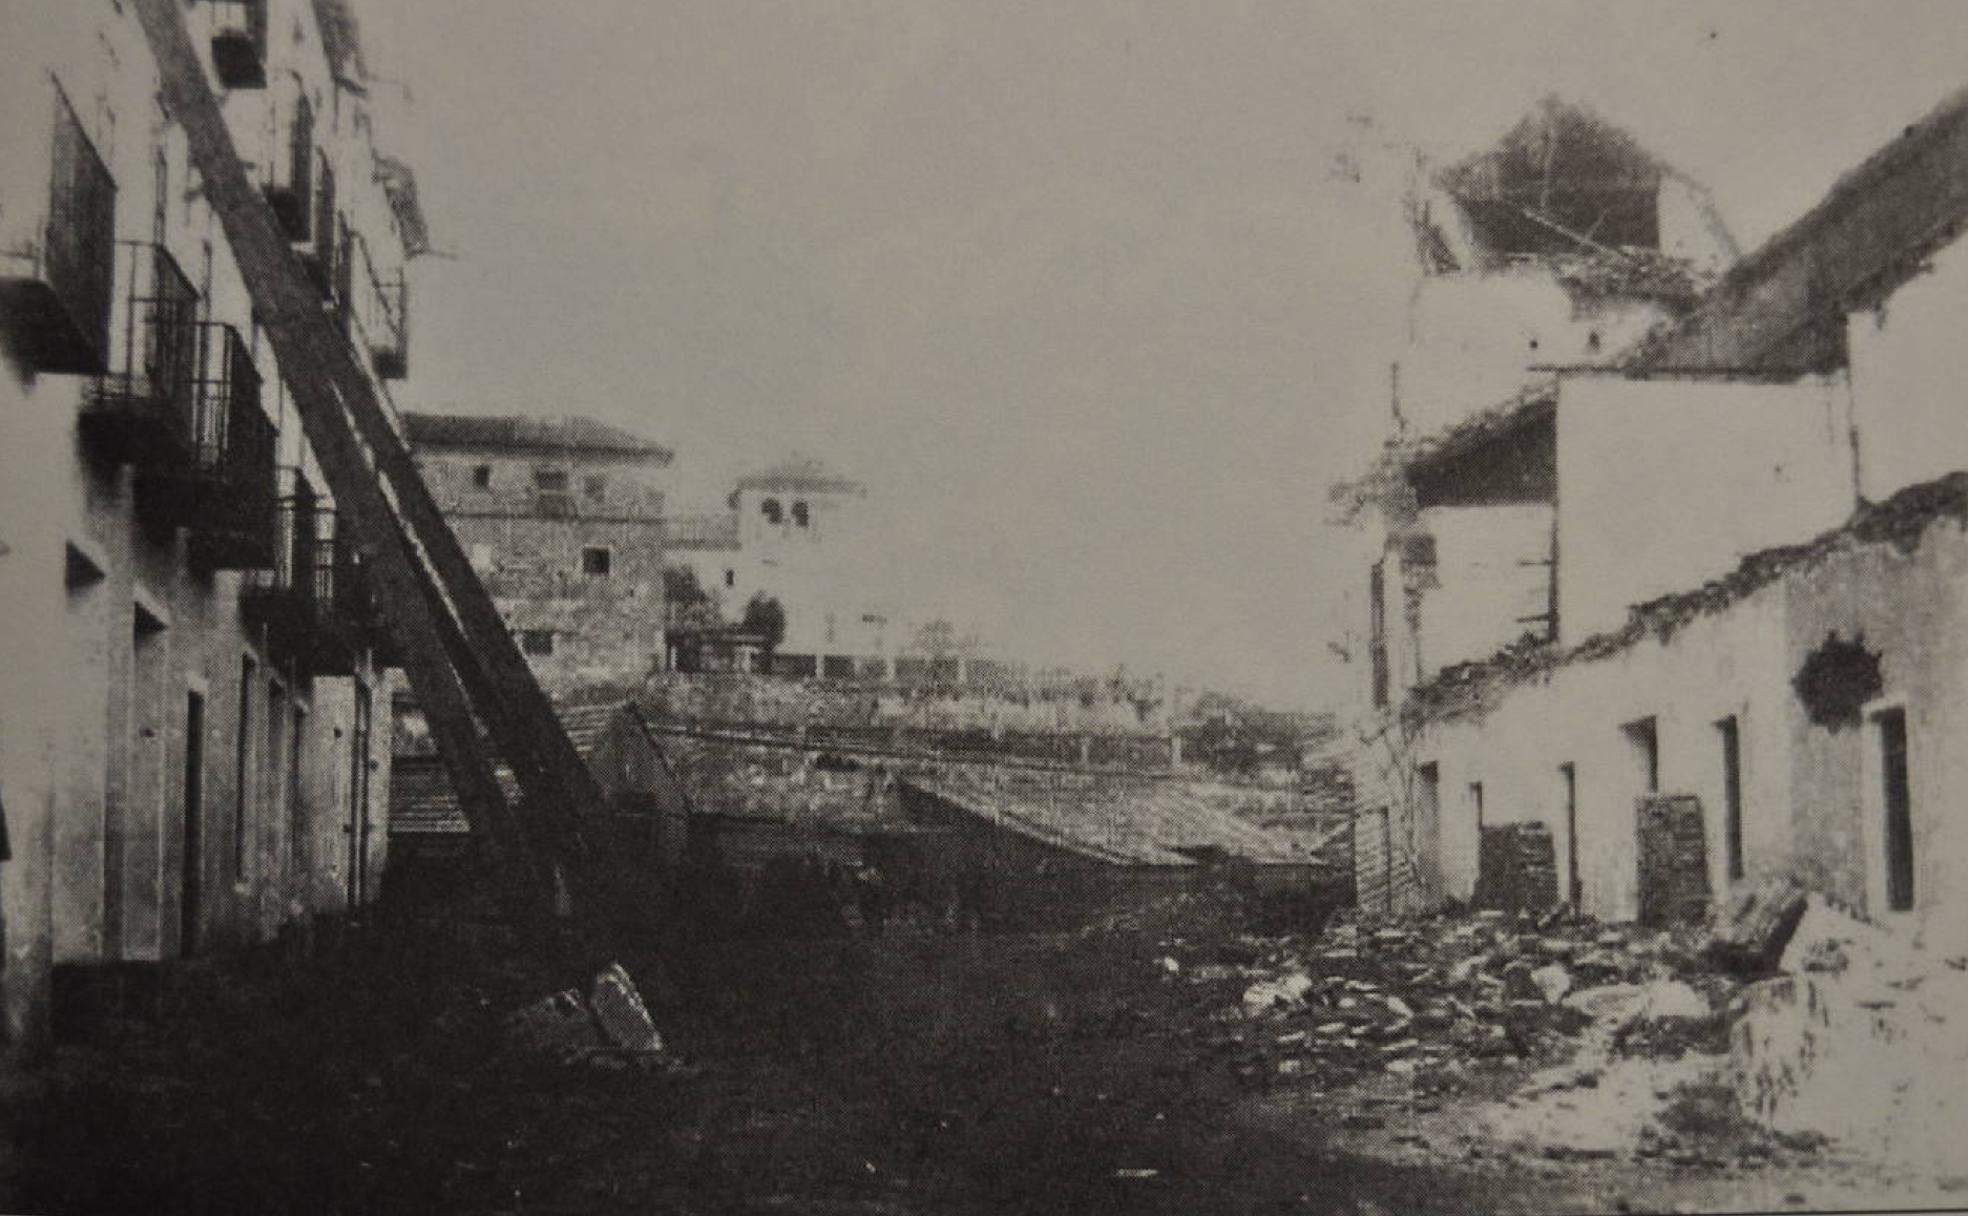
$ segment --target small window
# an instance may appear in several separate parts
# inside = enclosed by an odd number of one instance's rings
[[[611,574],[612,560],[612,552],[608,547],[589,546],[582,550],[582,570],[585,575],[595,577],[607,577]]]
[[[808,504],[804,501],[795,501],[792,506],[791,511],[792,520],[797,527],[802,528],[808,527],[810,521]]]
[[[1473,811],[1475,825],[1480,835],[1484,825],[1484,791],[1482,782],[1471,782],[1468,786],[1468,795],[1469,803]]]
[[[554,654],[554,634],[552,630],[530,629],[521,631],[521,648],[527,655],[548,656]]]
[[[542,492],[553,493],[566,493],[570,481],[565,469],[535,468],[534,477],[536,489]]]
[[[776,525],[782,523],[783,517],[782,506],[776,498],[766,498],[761,505],[761,512],[764,518],[768,523]]]
[[[475,466],[472,471],[472,481],[475,488],[484,489],[490,488],[492,479],[492,470],[490,464],[481,464]]]
[[[595,503],[603,503],[606,498],[607,478],[603,475],[591,475],[584,478],[583,491],[588,501]]]
[[[1621,730],[1626,739],[1635,764],[1635,776],[1642,792],[1649,794],[1658,793],[1660,788],[1659,748],[1656,718],[1648,717],[1622,726]]]
[[[728,568],[724,571],[723,580],[725,588],[731,588],[735,587],[735,570]]]

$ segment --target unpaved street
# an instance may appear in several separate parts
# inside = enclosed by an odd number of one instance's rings
[[[306,963],[263,956],[185,986],[186,1013],[163,1026],[106,1024],[96,1045],[63,1048],[57,1068],[13,1094],[9,1210],[636,1212],[1406,1212],[1781,1209],[1947,1200],[1934,1183],[1887,1178],[1830,1150],[1750,1144],[1737,1124],[1671,1089],[1692,1058],[1662,1041],[1579,1069],[1593,1042],[1579,1017],[1556,1012],[1510,1023],[1506,1049],[1455,1050],[1452,1022],[1414,1070],[1387,1070],[1365,1015],[1354,1045],[1318,1058],[1294,1030],[1367,986],[1389,995],[1393,941],[1378,955],[1344,924],[1317,938],[1246,933],[1233,905],[1186,899],[1123,922],[1065,936],[955,934],[907,929],[884,936],[721,937],[678,929],[665,966],[631,959],[678,1061],[651,1069],[605,1059],[569,1064],[512,1047],[502,1019],[545,985],[512,962],[503,935],[389,914]],[[1637,1108],[1674,1109],[1691,1136],[1649,1135],[1618,1151],[1566,1143],[1551,1131],[1593,1116],[1596,1096],[1632,1109],[1618,1078],[1636,1067],[1663,1081]],[[1289,956],[1313,981],[1306,1002],[1253,1011],[1242,998]],[[1405,929],[1411,944],[1475,940],[1482,927],[1450,917]]]

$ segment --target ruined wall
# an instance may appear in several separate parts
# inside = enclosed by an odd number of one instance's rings
[[[1560,639],[1567,645],[1622,626],[1631,605],[1700,585],[1733,569],[1743,555],[1772,545],[1799,541],[1843,523],[1855,505],[1844,388],[1833,381],[1805,381],[1793,385],[1690,379],[1633,380],[1597,375],[1564,380],[1558,410]]]
[[[1956,241],[1933,258],[1928,273],[1913,278],[1878,309],[1853,314],[1848,321],[1852,385],[1859,431],[1859,467],[1865,497],[1880,502],[1899,489],[1968,466],[1968,428],[1962,425],[1964,405],[1968,405],[1968,345],[1961,341],[1961,318],[1968,315],[1968,245]]]
[[[1649,637],[1605,659],[1575,663],[1530,678],[1500,694],[1485,708],[1430,725],[1404,750],[1409,764],[1436,763],[1441,793],[1441,865],[1446,895],[1467,899],[1473,894],[1477,865],[1477,826],[1467,794],[1470,783],[1481,782],[1486,825],[1538,819],[1552,830],[1560,892],[1570,890],[1571,824],[1563,765],[1572,765],[1579,873],[1585,911],[1606,919],[1630,919],[1636,912],[1635,799],[1646,792],[1645,766],[1623,725],[1654,718],[1660,791],[1694,793],[1707,806],[1722,806],[1724,774],[1718,721],[1737,718],[1741,753],[1744,853],[1749,873],[1788,866],[1791,856],[1790,692],[1785,667],[1783,601],[1779,589],[1770,586],[1720,614],[1692,618],[1665,642]],[[1710,815],[1707,824],[1712,885],[1726,887],[1721,816]]]
[[[1548,612],[1550,567],[1541,563],[1550,557],[1554,512],[1548,504],[1503,504],[1482,506],[1428,508],[1420,513],[1421,527],[1435,539],[1434,584],[1422,596],[1418,645],[1423,679],[1454,663],[1485,658],[1529,632],[1543,637],[1545,624],[1532,618]]]
[[[1574,365],[1602,360],[1636,341],[1668,313],[1658,304],[1612,298],[1588,306],[1577,303],[1546,264],[1528,262],[1491,271],[1440,275],[1423,278],[1413,299],[1409,344],[1400,357],[1398,404],[1412,436],[1430,435],[1511,397],[1524,386],[1534,365]]]
[[[1957,743],[1968,729],[1968,537],[1960,520],[1945,517],[1928,524],[1912,552],[1886,543],[1835,555],[1816,570],[1797,572],[1787,578],[1786,666],[1793,675],[1833,631],[1848,641],[1863,633],[1864,648],[1878,655],[1881,686],[1853,723],[1835,728],[1810,722],[1800,710],[1791,723],[1799,863],[1808,878],[1828,894],[1879,918],[1905,920],[1934,947],[1952,950],[1968,945],[1968,903],[1961,894],[1968,854],[1968,828],[1959,812],[1968,781],[1968,760]],[[1905,710],[1915,873],[1913,913],[1895,914],[1887,908],[1882,840],[1884,819],[1877,711],[1894,706]]]

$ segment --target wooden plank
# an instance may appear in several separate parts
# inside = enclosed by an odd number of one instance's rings
[[[159,70],[167,108],[184,130],[210,206],[219,216],[262,325],[275,349],[310,445],[341,510],[354,522],[359,549],[371,574],[408,673],[429,719],[434,740],[474,831],[493,846],[498,864],[524,872],[533,880],[512,890],[529,919],[550,904],[540,864],[524,865],[518,855],[525,842],[494,777],[492,763],[474,726],[465,692],[449,662],[413,566],[414,559],[350,423],[346,404],[328,367],[351,357],[267,206],[246,176],[173,0],[136,0],[135,6]]]

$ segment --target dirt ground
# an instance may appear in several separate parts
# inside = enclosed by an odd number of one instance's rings
[[[512,1050],[501,1022],[510,1011],[564,982],[522,964],[504,933],[422,910],[386,909],[307,957],[272,950],[193,972],[170,1019],[105,1027],[89,1044],[64,1046],[45,1070],[8,1080],[0,1210],[36,1212],[773,1212],[810,1213],[1570,1212],[1870,1209],[1964,1202],[1959,1180],[1894,1179],[1831,1150],[1778,1158],[1554,1151],[1494,1114],[1592,1098],[1563,1088],[1526,1103],[1524,1083],[1566,1063],[1563,1050],[1474,1061],[1448,1087],[1414,1074],[1299,1072],[1252,1047],[1263,1027],[1235,1019],[1244,980],[1232,964],[1219,979],[1196,980],[1197,958],[1247,956],[1254,948],[1211,908],[1183,906],[1099,931],[1049,936],[902,932],[791,937],[727,937],[684,926],[625,962],[641,983],[679,1065],[649,1070],[612,1061],[567,1064]],[[1687,1099],[1676,1108],[1695,1140],[1730,1128]]]

